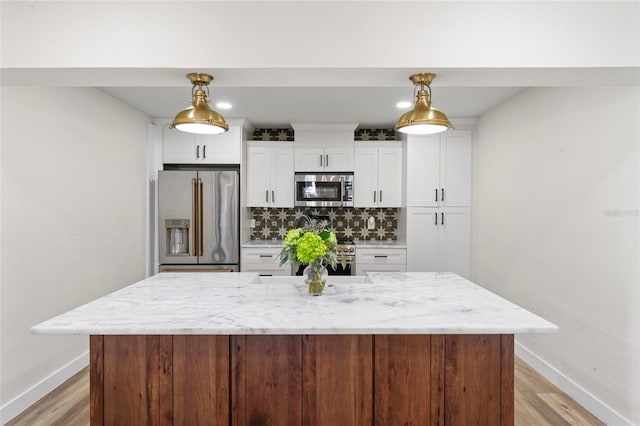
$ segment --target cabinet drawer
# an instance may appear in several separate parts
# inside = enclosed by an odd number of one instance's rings
[[[241,269],[242,272],[254,272],[261,276],[288,276],[292,275],[291,270],[291,265],[287,264],[278,269],[272,269],[262,268],[256,265],[250,265],[243,265]]]
[[[252,263],[257,263],[261,264],[266,263],[279,263],[278,257],[281,250],[280,248],[241,248],[241,256],[243,260]]]
[[[356,266],[355,270],[357,275],[366,275],[370,272],[406,272],[406,264],[361,264],[356,261]]]
[[[399,265],[406,265],[406,249],[376,248],[356,248],[356,264],[369,264],[382,265],[386,264]]]
[[[281,275],[289,275],[291,271],[291,266],[287,264],[280,266],[279,254],[281,250],[280,248],[241,248],[241,272],[259,272],[261,273],[275,275],[277,271],[281,271]]]

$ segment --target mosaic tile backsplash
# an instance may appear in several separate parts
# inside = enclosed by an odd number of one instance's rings
[[[304,215],[327,220],[329,228],[336,233],[337,239],[370,240],[397,240],[397,209],[392,208],[270,208],[251,208],[250,217],[255,220],[255,228],[250,230],[250,238],[260,240],[282,240],[288,231],[302,223],[300,218]],[[367,222],[369,217],[373,217],[375,221],[375,229],[368,229]]]
[[[252,139],[260,141],[295,141],[294,129],[290,128],[258,128],[253,131]],[[380,128],[376,129],[368,128],[359,128],[354,131],[354,141],[391,141],[396,140],[395,129],[388,129]]]

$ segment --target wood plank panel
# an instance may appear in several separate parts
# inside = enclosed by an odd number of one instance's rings
[[[104,414],[104,425],[134,426],[153,425],[159,424],[159,375],[158,336],[104,336],[104,394],[103,398]]]
[[[218,425],[229,424],[230,414],[229,405],[230,401],[229,370],[229,336],[210,336],[176,335],[173,338],[173,358],[172,362],[173,382],[173,422],[177,425]]]
[[[431,412],[430,418],[432,426],[443,426],[445,423],[445,379],[445,335],[431,335],[431,384],[430,384],[431,398],[430,404]]]
[[[501,351],[500,335],[445,335],[445,425],[482,425],[493,426],[501,424],[501,365],[500,361]]]
[[[284,336],[270,335],[268,336],[232,336],[232,368],[234,379],[232,383],[232,425],[293,425],[302,423],[302,336]]]
[[[375,424],[380,426],[387,425],[431,425],[431,335],[379,335],[374,337],[375,347]]]
[[[501,426],[512,426],[514,423],[514,335],[500,335],[500,351],[501,375],[500,379],[501,393]]]
[[[169,425],[173,425],[173,336],[159,336],[159,390],[158,394],[159,400],[159,421],[162,426]]]
[[[303,336],[303,424],[313,426],[356,425],[371,425],[373,420],[373,336],[345,335],[322,335],[310,336]]]
[[[104,423],[104,407],[103,403],[104,387],[104,338],[100,335],[90,335],[90,376],[89,380],[90,384],[90,424],[93,426],[102,426]]]

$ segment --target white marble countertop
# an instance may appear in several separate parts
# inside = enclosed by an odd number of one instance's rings
[[[399,241],[375,240],[354,240],[354,246],[361,248],[406,248],[406,242]],[[241,244],[241,247],[246,248],[283,248],[283,240],[248,240]]]
[[[242,249],[243,248],[283,248],[283,240],[248,240],[241,244]]]
[[[448,273],[371,273],[367,276],[329,276],[330,284],[321,296],[309,296],[301,277],[260,277],[253,273],[161,273],[136,283],[37,325],[31,329],[37,334],[193,334],[233,335],[252,334],[500,334],[557,332],[557,326],[454,274]]]
[[[393,240],[394,241],[376,240],[358,240],[353,242],[357,248],[402,248],[406,249],[407,247],[406,242],[399,241]]]

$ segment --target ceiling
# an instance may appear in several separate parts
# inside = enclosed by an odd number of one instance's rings
[[[640,75],[635,68],[478,68],[474,69],[452,68],[410,69],[405,68],[329,69],[308,68],[254,69],[175,69],[117,69],[93,70],[90,74],[83,70],[47,71],[46,78],[41,71],[36,77],[25,71],[2,77],[32,81],[36,79],[51,78],[53,84],[85,85],[97,87],[155,119],[173,118],[177,112],[189,106],[191,101],[191,85],[185,74],[189,72],[206,72],[216,77],[210,87],[212,107],[228,118],[246,118],[256,127],[287,126],[291,123],[358,123],[362,127],[391,127],[404,111],[396,107],[398,101],[413,101],[413,86],[408,77],[414,72],[433,72],[438,75],[432,84],[432,105],[445,112],[455,124],[455,119],[476,118],[528,87],[581,87],[597,85],[636,85],[640,83]],[[215,107],[215,102],[226,101],[234,105],[231,110],[221,110]]]
[[[411,101],[413,97],[413,87],[409,81],[406,87],[333,87],[212,87],[210,98],[212,108],[223,114],[227,118],[245,118],[257,127],[288,127],[290,123],[358,123],[362,127],[393,127],[396,120],[409,108],[399,109],[395,105],[400,101]],[[432,90],[433,106],[445,112],[451,119],[477,117],[523,89],[519,87],[488,88],[484,87],[450,87],[438,88],[434,86]],[[177,112],[189,106],[191,94],[190,84],[186,79],[184,87],[118,87],[102,88],[105,92],[154,118],[173,118]],[[233,105],[231,110],[223,110],[215,107],[215,102],[226,101]]]
[[[189,106],[191,101],[191,85],[185,74],[191,72],[204,72],[216,77],[210,87],[212,107],[229,119],[244,118],[257,127],[287,126],[291,123],[357,123],[362,127],[392,127],[397,119],[406,111],[396,108],[397,101],[412,101],[414,88],[408,77],[415,72],[434,72],[437,76],[432,85],[432,105],[445,112],[455,125],[457,119],[472,119],[478,117],[526,88],[541,87],[640,86],[640,72],[634,67],[586,68],[447,68],[431,67],[427,69],[417,68],[220,68],[216,69],[154,68],[0,68],[1,84],[11,86],[27,86],[35,84],[49,86],[96,87],[155,119],[172,119],[177,112]],[[233,108],[225,111],[215,107],[215,103],[221,101],[232,103]]]

